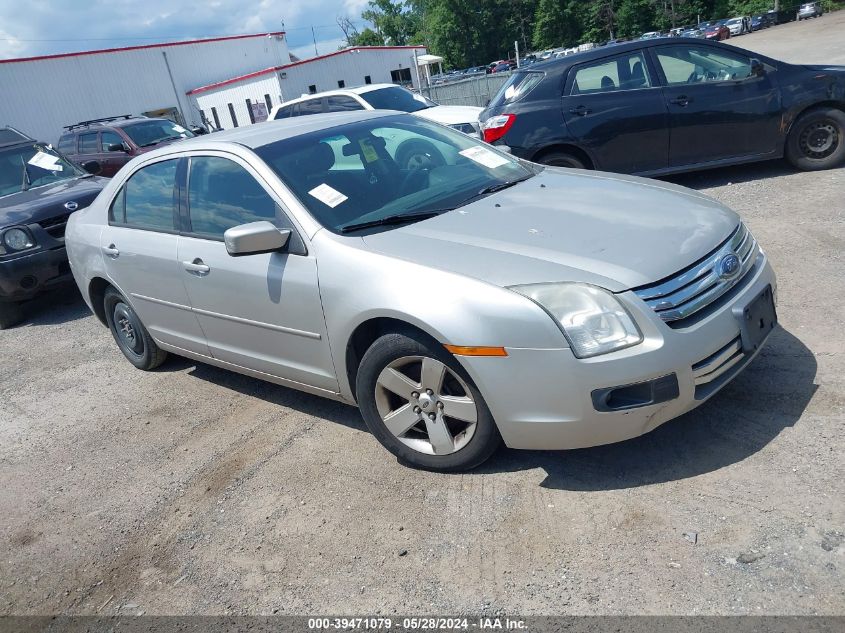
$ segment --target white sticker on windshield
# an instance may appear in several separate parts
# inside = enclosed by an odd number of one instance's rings
[[[328,185],[324,183],[307,192],[312,196],[332,208],[337,206],[348,199],[348,197]]]
[[[475,146],[458,152],[463,156],[480,164],[490,168],[494,168],[508,164],[512,161],[496,153],[481,146]]]
[[[59,162],[59,158],[41,151],[38,151],[28,162],[28,164],[50,171],[63,171],[63,167]]]
[[[186,129],[176,124],[174,124],[173,127],[174,130],[180,133],[182,133],[186,132]]]

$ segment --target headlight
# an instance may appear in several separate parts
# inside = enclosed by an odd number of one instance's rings
[[[611,352],[638,344],[643,340],[643,336],[628,312],[611,293],[591,285],[572,283],[544,283],[515,286],[509,288],[534,301],[553,317],[567,338],[576,357],[586,358]]]
[[[12,228],[7,230],[3,234],[3,244],[8,250],[17,251],[25,250],[35,246],[35,241],[29,233],[29,232],[22,228]]]

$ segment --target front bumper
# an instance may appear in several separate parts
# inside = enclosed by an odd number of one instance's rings
[[[65,246],[51,249],[43,249],[8,259],[0,259],[0,301],[9,302],[15,302],[24,301],[32,298],[41,292],[66,282],[70,282],[72,278]]]
[[[769,286],[776,292],[776,278],[762,250],[740,290],[712,312],[688,327],[673,329],[659,320],[655,313],[630,291],[619,295],[643,330],[644,341],[637,346],[589,359],[577,359],[569,349],[535,349],[507,348],[508,357],[460,357],[461,361],[481,391],[505,442],[510,448],[531,449],[573,449],[612,443],[639,436],[703,403],[746,367],[759,351],[738,354],[739,323],[732,309],[737,306],[745,306]],[[598,411],[594,394],[604,389],[661,379],[674,373],[678,388],[655,404],[614,411]]]

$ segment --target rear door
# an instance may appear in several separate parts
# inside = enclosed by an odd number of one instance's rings
[[[563,116],[569,132],[592,157],[598,169],[628,173],[644,173],[665,168],[667,164],[669,140],[667,111],[666,106],[645,54],[640,50],[636,50],[575,66],[569,71],[562,100]]]
[[[80,133],[78,137],[78,153],[75,158],[75,161],[81,164],[87,161],[95,160],[99,162],[101,158],[100,154],[99,135],[98,131]]]
[[[779,130],[781,118],[781,98],[773,76],[774,69],[764,70],[762,75],[755,74],[749,56],[719,45],[686,44],[658,45],[651,50],[665,86],[662,90],[669,116],[671,130],[669,167],[679,167],[726,159],[778,154],[782,136]]]
[[[214,358],[264,373],[334,392],[338,389],[328,343],[319,290],[315,255],[307,252],[297,230],[262,179],[242,159],[226,154],[191,157],[190,162],[185,231],[178,244],[179,275],[187,288],[191,305],[206,335],[210,352]],[[230,227],[265,219],[293,232],[284,252],[231,257],[226,250],[222,235]]]
[[[142,322],[156,340],[208,356],[204,335],[195,316],[191,311],[181,271],[177,264],[178,218],[178,204],[179,192],[176,182],[179,159],[170,159],[146,165],[132,175],[111,202],[108,222],[101,234],[101,248],[108,275],[136,311]]]

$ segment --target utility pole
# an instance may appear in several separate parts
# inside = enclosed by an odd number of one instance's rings
[[[515,55],[516,65],[518,69],[520,66],[519,43],[518,39],[514,41],[515,49]]]
[[[318,56],[318,53],[316,39],[314,27],[313,26],[311,27],[312,33],[312,38],[314,45],[315,52],[315,56]]]

